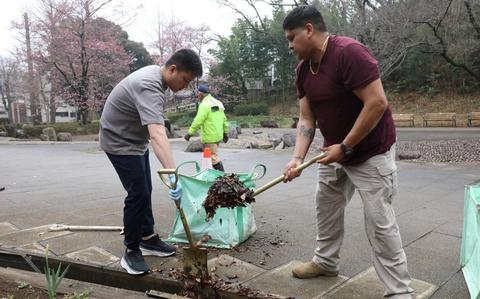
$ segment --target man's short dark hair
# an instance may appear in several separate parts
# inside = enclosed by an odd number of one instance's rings
[[[164,66],[168,67],[174,65],[176,66],[178,71],[182,71],[191,72],[197,77],[201,77],[203,73],[202,63],[197,53],[190,49],[181,49],[173,54],[167,61]]]
[[[308,23],[311,23],[315,29],[323,32],[327,31],[323,18],[321,14],[315,7],[308,5],[303,5],[293,9],[293,10],[288,13],[283,22],[283,30],[293,30],[298,28],[303,27]]]

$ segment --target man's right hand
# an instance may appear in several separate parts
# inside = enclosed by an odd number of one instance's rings
[[[184,137],[185,140],[188,141],[190,140],[191,137],[192,136],[187,133]]]
[[[295,178],[299,176],[300,176],[301,172],[299,172],[295,169],[303,162],[300,159],[296,158],[292,158],[287,164],[285,167],[284,172],[284,176],[283,182],[289,182],[293,180]]]
[[[177,180],[176,184],[175,189],[170,189],[169,192],[170,199],[174,201],[180,201],[183,193],[183,190],[181,184]],[[176,175],[169,175],[169,180],[171,185],[175,184],[176,179],[175,176]]]

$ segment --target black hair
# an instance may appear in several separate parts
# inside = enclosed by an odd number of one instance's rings
[[[298,28],[303,27],[308,23],[311,23],[314,27],[316,29],[323,32],[327,32],[327,29],[322,16],[320,12],[313,6],[307,5],[303,5],[295,8],[288,13],[283,22],[283,30],[293,30]]]
[[[173,54],[167,61],[165,64],[166,68],[172,65],[175,65],[178,71],[182,71],[191,72],[197,77],[201,77],[203,73],[202,63],[197,53],[190,49],[181,49]]]

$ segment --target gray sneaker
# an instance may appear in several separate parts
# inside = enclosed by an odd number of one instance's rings
[[[140,244],[140,249],[143,255],[148,256],[148,255],[153,256],[165,257],[170,256],[176,253],[176,247],[168,244],[161,240],[157,233],[154,236],[147,240],[142,240]]]
[[[139,250],[134,250],[126,249],[124,255],[121,260],[121,267],[125,269],[129,274],[135,275],[139,275],[143,274],[148,273],[149,269],[149,268],[144,259],[141,251]]]

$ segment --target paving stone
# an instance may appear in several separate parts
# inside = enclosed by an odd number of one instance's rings
[[[48,240],[56,237],[69,235],[72,232],[62,231],[57,231],[49,232],[48,229],[51,225],[46,225],[44,226],[36,227],[28,229],[21,230],[1,236],[0,237],[0,244],[10,245],[15,246],[20,246],[42,241],[43,240]]]
[[[83,249],[64,255],[67,257],[76,260],[86,262],[92,264],[104,266],[117,262],[119,258],[105,250],[95,246]]]
[[[21,248],[28,252],[44,255],[45,253],[46,248],[40,244],[35,242],[36,243],[33,243],[21,246]],[[54,253],[52,253],[49,249],[49,255]]]
[[[321,298],[330,299],[341,299],[366,298],[373,299],[377,298],[379,299],[384,298],[384,289],[373,267],[368,268],[368,269],[347,281],[337,288],[333,290],[323,297]],[[428,298],[432,295],[436,288],[435,285],[420,280],[412,279],[411,287],[415,290],[416,299],[423,299]]]
[[[265,272],[265,270],[250,263],[245,262],[231,256],[224,254],[220,255],[220,256],[213,258],[208,261],[208,265],[209,273],[217,275],[222,280],[236,283],[240,283],[248,280],[256,276],[261,273]]]
[[[12,224],[8,222],[0,222],[0,236],[3,235],[8,234],[13,232],[18,231],[18,228]]]
[[[275,294],[287,297],[293,297],[297,299],[309,299],[326,294],[326,293],[347,280],[347,277],[342,276],[332,277],[320,277],[309,279],[297,279],[293,277],[291,272],[293,267],[297,265],[301,261],[293,261],[260,275],[245,283],[246,286],[256,289],[262,290],[263,292]]]
[[[458,272],[436,291],[431,298],[434,299],[457,298],[471,298],[462,271],[458,271]]]
[[[158,270],[162,272],[169,271],[172,269],[182,269],[183,267],[183,263],[182,258],[178,255],[174,255],[176,256],[165,257],[149,256],[145,256],[145,260],[146,262],[152,270]]]
[[[72,252],[87,248],[98,244],[107,241],[118,239],[123,239],[123,236],[120,236],[118,231],[108,232],[102,232],[94,231],[90,232],[78,231],[60,237],[42,241],[39,243],[45,246],[48,244],[51,251],[52,251],[58,255],[63,255]]]

